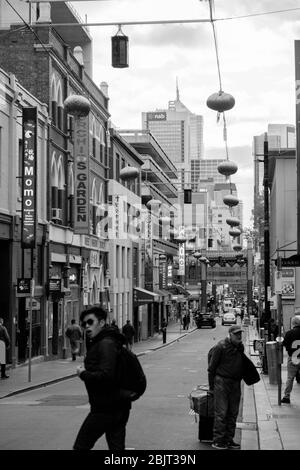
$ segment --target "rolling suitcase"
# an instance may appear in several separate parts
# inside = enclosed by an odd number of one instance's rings
[[[192,391],[189,397],[191,402],[191,408],[199,415],[198,434],[198,439],[201,441],[212,441],[213,439],[214,410],[214,399],[212,394],[208,392],[208,386],[198,386],[197,389]]]
[[[207,391],[200,399],[199,421],[198,436],[199,441],[212,441],[213,439],[214,412],[214,398],[212,394]]]

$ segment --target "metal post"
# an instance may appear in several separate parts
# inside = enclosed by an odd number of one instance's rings
[[[268,160],[268,138],[267,133],[264,133],[264,178],[263,182],[264,188],[264,277],[265,299],[265,321],[269,322],[270,318],[270,302],[268,298],[268,291],[270,284],[270,251],[269,228],[269,177],[268,173],[269,169]]]
[[[278,340],[274,339],[277,341],[277,371],[278,393],[278,405],[281,406],[281,399],[282,377],[282,373],[281,366],[283,358],[282,351],[281,333],[282,327],[282,298],[280,292],[277,295],[277,307],[278,329]],[[281,276],[281,258],[279,255],[279,245],[277,241],[277,277],[280,278]]]
[[[34,296],[34,287],[35,283],[33,277],[30,282],[30,294],[29,323],[29,336],[28,355],[28,382],[31,382],[31,368],[32,348],[32,300]]]

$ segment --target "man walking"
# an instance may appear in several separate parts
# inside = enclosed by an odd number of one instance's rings
[[[0,318],[0,354],[1,374],[1,379],[6,379],[10,377],[6,374],[6,351],[10,346],[10,338],[7,330],[4,324],[3,318]]]
[[[292,318],[291,323],[292,329],[286,332],[283,342],[283,347],[284,345],[288,354],[287,369],[287,377],[286,386],[284,392],[284,396],[281,401],[281,403],[290,404],[290,395],[293,387],[293,383],[295,378],[300,371],[300,315],[297,315]]]
[[[126,425],[130,414],[131,402],[124,390],[119,387],[118,359],[125,340],[124,336],[115,328],[106,325],[107,312],[100,307],[95,306],[82,312],[80,316],[81,326],[85,328],[87,340],[87,353],[84,362],[84,366],[78,366],[77,373],[81,380],[85,383],[90,403],[90,411],[79,431],[73,447],[74,450],[91,450],[98,439],[104,434],[110,451],[121,452],[125,450],[125,443]]]
[[[215,409],[214,416],[213,441],[212,447],[216,449],[239,449],[240,445],[234,442],[234,438],[241,395],[241,384],[243,368],[242,354],[244,347],[242,343],[242,328],[237,325],[233,325],[228,329],[229,336],[223,340],[219,341],[209,352],[208,377],[210,390],[214,392],[214,405]]]
[[[122,333],[124,334],[126,342],[126,345],[127,349],[131,350],[132,349],[134,334],[135,336],[135,330],[133,326],[131,324],[129,318],[126,323],[123,327],[122,329]]]
[[[80,342],[82,338],[82,331],[79,325],[76,324],[76,320],[72,318],[71,323],[71,325],[67,328],[65,333],[66,335],[69,339],[71,348],[72,360],[75,361],[76,359],[76,355],[78,355],[80,350]]]

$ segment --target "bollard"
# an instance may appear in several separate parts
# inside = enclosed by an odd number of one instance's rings
[[[267,342],[266,343],[266,347],[267,363],[268,367],[269,383],[272,384],[277,385],[278,383],[277,370],[278,361],[277,357],[278,351],[277,342],[275,341],[269,341]]]

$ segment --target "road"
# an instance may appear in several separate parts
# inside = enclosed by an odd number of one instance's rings
[[[211,450],[210,445],[199,442],[197,436],[198,424],[190,413],[188,394],[198,384],[207,384],[207,352],[217,341],[225,336],[228,328],[217,324],[216,329],[205,328],[197,330],[178,341],[156,351],[150,352],[140,358],[148,380],[148,386],[144,395],[133,406],[127,428],[126,448],[140,450]],[[0,400],[0,419],[1,425],[0,450],[71,450],[78,430],[89,409],[84,383],[77,378],[75,378],[11,397]],[[101,438],[93,448],[107,450],[105,438]]]

